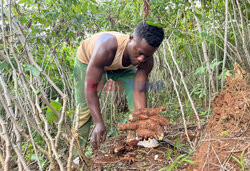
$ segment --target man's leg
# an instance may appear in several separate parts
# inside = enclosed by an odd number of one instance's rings
[[[75,93],[75,97],[76,107],[75,114],[79,115],[77,117],[75,116],[74,119],[78,118],[78,132],[79,140],[81,148],[85,148],[86,144],[86,143],[88,139],[90,128],[92,121],[89,109],[88,110],[87,104],[85,98],[85,77],[86,73],[87,65],[80,62],[76,56],[75,60],[74,69]]]
[[[92,118],[85,99],[85,79],[87,67],[89,65],[80,62],[76,56],[75,61],[74,70],[75,90],[75,97],[76,107],[75,114],[78,114],[79,123],[78,126],[78,132],[79,140],[81,148],[85,148],[87,143],[90,131],[90,127],[92,124]],[[106,81],[105,76],[103,73],[102,79],[102,83],[105,84]],[[101,91],[99,91],[98,94],[99,96],[101,93]],[[78,118],[75,115],[74,119]]]
[[[119,88],[121,88],[123,92],[124,91],[125,91],[126,97],[128,103],[129,111],[131,111],[135,110],[134,101],[133,99],[134,83],[135,76],[137,69],[124,69],[122,70],[108,71],[108,77],[115,81],[116,91],[120,91]]]

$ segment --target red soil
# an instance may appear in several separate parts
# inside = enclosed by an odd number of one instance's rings
[[[215,99],[213,103],[213,114],[210,119],[207,126],[204,138],[201,142],[201,144],[198,150],[192,160],[198,163],[198,166],[191,165],[187,170],[231,170],[241,170],[242,168],[238,162],[231,157],[234,156],[240,160],[241,153],[244,151],[243,163],[244,161],[246,169],[250,169],[249,164],[245,164],[250,161],[250,136],[249,138],[250,132],[249,124],[250,118],[250,87],[247,80],[244,76],[238,74],[237,70],[236,72],[238,75],[234,78],[228,76],[226,81],[227,81],[225,88]]]

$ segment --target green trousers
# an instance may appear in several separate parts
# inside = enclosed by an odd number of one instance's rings
[[[76,56],[75,60],[74,69],[75,94],[76,110],[75,115],[78,114],[78,117],[74,116],[79,119],[78,133],[80,144],[82,148],[85,148],[86,144],[88,140],[90,129],[92,122],[90,111],[88,108],[85,98],[85,79],[87,67],[88,65],[80,62]],[[128,104],[129,110],[132,111],[135,109],[133,98],[134,82],[135,74],[137,70],[138,69],[120,69],[122,70],[107,71],[103,73],[102,78],[99,84],[98,93],[99,98],[100,96],[102,91],[112,91],[113,89],[116,91],[125,91],[126,97]],[[111,86],[111,82],[107,80],[111,79],[115,82],[115,86]],[[110,86],[105,85],[108,88],[102,88],[105,84],[109,84]]]

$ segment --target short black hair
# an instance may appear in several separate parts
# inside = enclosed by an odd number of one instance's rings
[[[163,28],[151,25],[150,25],[145,21],[141,21],[135,29],[134,34],[137,38],[142,39],[144,38],[150,46],[155,47],[159,47],[164,38],[164,32]]]

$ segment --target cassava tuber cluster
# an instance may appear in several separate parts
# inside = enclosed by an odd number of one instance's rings
[[[123,124],[118,124],[118,130],[120,131],[133,130],[139,138],[154,138],[158,140],[162,140],[164,136],[164,134],[163,127],[171,123],[168,120],[161,116],[156,115],[167,109],[163,106],[162,106],[158,108],[149,108],[139,109],[132,112],[129,117],[129,121],[131,121],[131,123]]]

